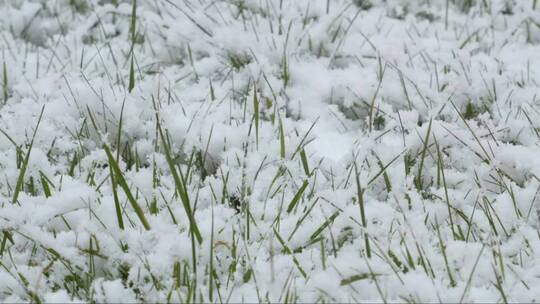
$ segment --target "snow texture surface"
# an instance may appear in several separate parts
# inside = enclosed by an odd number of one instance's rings
[[[540,67],[540,3],[535,0],[7,0],[0,0],[0,302],[360,302],[531,302],[540,300]]]

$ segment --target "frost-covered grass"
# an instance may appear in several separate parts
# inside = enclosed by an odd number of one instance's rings
[[[0,302],[66,302],[70,301],[129,302],[528,302],[540,300],[540,88],[540,4],[533,0],[27,0],[0,0]]]

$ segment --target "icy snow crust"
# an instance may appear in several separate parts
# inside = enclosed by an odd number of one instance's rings
[[[533,0],[444,1],[246,0],[212,1],[138,0],[135,7],[131,1],[63,0],[7,0],[0,3],[1,92],[0,133],[0,301],[171,302],[339,302],[378,301],[447,302],[529,302],[540,300],[539,159],[540,4]]]

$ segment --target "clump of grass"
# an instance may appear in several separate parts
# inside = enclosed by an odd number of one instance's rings
[[[369,10],[373,5],[371,1],[369,0],[354,0],[353,3],[353,4],[361,10]]]
[[[240,70],[252,62],[252,58],[249,54],[245,53],[229,52],[227,56],[228,61],[231,67],[238,71],[239,70]]]
[[[478,112],[475,106],[470,102],[468,102],[466,106],[465,111],[462,116],[466,119],[471,119],[475,118],[478,114]]]
[[[464,77],[470,86],[476,85],[475,57],[460,69],[431,55],[429,43],[423,52],[412,54],[405,48],[403,61],[389,63],[371,39],[392,37],[386,14],[378,14],[374,32],[363,34],[362,20],[378,2],[371,0],[353,0],[341,6],[326,0],[326,10],[312,14],[313,1],[294,2],[298,15],[286,1],[253,3],[218,1],[201,6],[196,0],[179,5],[170,0],[141,4],[131,0],[132,15],[103,16],[103,21],[129,30],[123,65],[108,66],[115,56],[116,36],[89,35],[76,65],[104,109],[81,105],[76,86],[69,104],[82,108],[83,124],[69,133],[77,147],[58,156],[54,142],[44,149],[55,173],[44,169],[29,177],[29,158],[37,153],[36,129],[25,141],[5,135],[11,143],[18,175],[15,188],[0,182],[0,189],[12,199],[7,208],[24,207],[26,195],[47,205],[66,189],[66,178],[95,188],[97,200],[86,202],[90,229],[83,240],[69,212],[55,215],[42,231],[53,241],[61,230],[74,233],[80,242],[69,258],[26,235],[18,224],[7,221],[0,235],[0,271],[20,284],[20,292],[8,290],[0,297],[15,295],[33,302],[45,301],[24,271],[15,268],[20,264],[43,273],[44,290],[65,290],[72,298],[95,303],[101,281],[118,280],[142,302],[158,298],[168,302],[301,302],[306,291],[320,302],[365,301],[364,287],[375,289],[384,303],[389,298],[413,302],[426,301],[422,297],[397,290],[390,296],[387,287],[408,283],[411,272],[432,282],[434,287],[460,288],[461,301],[475,300],[469,290],[474,284],[507,302],[513,299],[513,283],[530,288],[530,278],[519,278],[521,268],[532,260],[528,235],[518,253],[509,256],[498,247],[526,226],[535,204],[532,198],[527,214],[520,209],[520,193],[535,177],[516,178],[496,166],[495,158],[506,120],[524,118],[503,108],[513,106],[510,96],[503,103],[501,93],[518,87],[524,89],[536,85],[525,70],[519,82],[499,88],[505,72],[502,63],[497,81],[485,82],[487,96],[475,96],[458,112],[458,121],[446,111],[452,100],[439,101],[440,96],[453,93],[446,77]],[[299,134],[307,120],[295,113],[294,103],[304,76],[296,71],[307,57],[318,57],[334,73],[350,66],[375,71],[376,80],[365,80],[376,90],[373,96],[358,98],[362,105],[335,115],[322,125]],[[429,2],[402,6],[384,3],[393,24],[408,25],[411,15],[430,22],[429,27],[457,34],[453,41],[462,48],[499,43],[483,37],[484,30],[460,28],[459,20],[481,14],[490,1],[447,0],[451,17],[465,9],[469,15],[443,22],[431,13]],[[419,148],[411,149],[410,121],[394,121],[396,106],[382,82],[387,66],[397,73],[384,78],[390,88],[401,85],[404,107],[425,117],[444,118],[443,128],[460,143],[447,147],[446,138],[435,137],[430,119]],[[154,79],[158,85],[151,98],[155,108],[145,108],[148,95],[143,89],[125,103],[158,113],[162,107],[174,114],[164,119],[190,121],[185,136],[175,129],[167,130],[161,118],[124,117],[123,106],[118,119],[109,109],[109,99],[145,87]],[[257,65],[266,52],[205,50],[216,46],[211,29],[231,25],[271,46],[273,69]],[[475,276],[476,267],[483,256],[482,248],[467,278],[457,271],[449,245],[452,240],[485,245],[492,254],[493,277],[486,279]],[[320,131],[335,132],[357,143],[360,152],[366,155],[362,163],[346,166],[347,161],[328,160],[317,151]],[[197,27],[204,41],[193,35],[177,57],[178,47],[168,48],[167,32],[172,31],[177,11]],[[40,52],[25,44],[25,54],[50,61],[35,66],[47,68],[47,73],[36,71],[36,80],[50,72],[69,71],[71,59],[58,52]],[[10,112],[19,99],[18,77],[10,77],[12,62],[4,60],[0,80],[3,100]],[[323,288],[308,291],[311,278],[330,271],[340,274],[335,284],[347,298],[336,299]],[[213,126],[204,148],[199,130],[208,122],[221,128],[211,143],[223,144],[223,157],[215,167],[209,149]],[[179,235],[189,240],[180,246],[191,249],[191,256],[177,256],[158,251]],[[356,250],[363,268],[341,275],[344,251]],[[410,41],[432,37],[425,23],[404,27]],[[491,130],[481,123],[470,124],[484,112],[497,117],[501,129]],[[540,137],[535,121],[537,113],[533,100],[524,114],[529,123],[531,134]],[[352,33],[361,35],[367,48],[353,54],[346,38]],[[168,51],[174,73],[162,73],[156,50]],[[132,241],[139,233],[157,243],[155,248],[134,249]],[[101,220],[102,196],[113,205],[116,218]],[[501,214],[499,195],[507,195],[515,213]],[[212,70],[202,61],[207,54],[225,54]],[[156,255],[168,255],[163,261],[170,271],[159,272],[152,264]],[[141,24],[149,11],[163,19],[163,25]],[[135,188],[127,177],[133,175],[152,185],[147,189]],[[151,141],[150,152],[139,155],[137,139]],[[416,86],[411,70],[430,79],[429,84]],[[90,151],[104,149],[107,161],[93,161]],[[325,33],[313,32],[320,20],[330,20]],[[69,0],[74,16],[80,19],[79,0]],[[491,12],[512,19],[521,12],[514,9],[510,12]],[[454,151],[473,165],[462,169]],[[94,232],[109,231],[114,226],[123,231],[120,235]],[[60,39],[56,44],[69,49],[69,39]],[[137,119],[128,129],[122,125],[125,119]],[[90,85],[100,78],[111,87]],[[283,275],[283,257],[292,266]],[[476,165],[488,167],[489,173],[476,172]],[[330,150],[350,149],[331,142]],[[391,104],[382,112],[379,99]],[[109,143],[103,139],[112,133],[118,136]],[[519,219],[509,227],[506,216]],[[109,54],[102,52],[102,43],[111,49]],[[138,134],[127,139],[120,137],[131,132]],[[385,209],[371,214],[371,206]],[[102,247],[117,242],[118,249]],[[39,90],[35,92],[36,102],[41,102]],[[315,102],[309,114],[319,111]],[[95,5],[120,2],[105,0]],[[43,10],[33,17],[43,19]],[[524,25],[535,26],[528,18]],[[260,75],[250,74],[261,67]],[[421,240],[414,234],[422,230]]]
[[[373,121],[373,126],[375,130],[383,130],[385,126],[386,122],[384,116],[380,115],[376,115]]]
[[[88,5],[86,1],[87,0],[69,0],[69,5],[75,12],[83,14],[88,10]]]
[[[455,4],[464,12],[469,12],[474,5],[476,5],[476,0],[454,0]],[[485,0],[484,3],[486,3]]]
[[[434,14],[428,11],[420,11],[415,14],[415,15],[418,19],[422,20],[426,20],[430,22],[434,22],[437,18]]]

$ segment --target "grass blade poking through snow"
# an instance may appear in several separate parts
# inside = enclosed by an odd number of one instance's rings
[[[175,183],[177,193],[179,195],[186,213],[190,222],[190,229],[193,234],[196,238],[199,243],[202,243],[202,237],[199,230],[194,217],[193,212],[190,205],[189,196],[188,196],[183,177],[181,177],[181,171],[179,175],[170,152],[170,148],[167,142],[164,137],[160,124],[158,122],[158,129],[159,133],[163,146],[167,162]]]
[[[311,176],[311,175],[307,158],[306,154],[305,149],[301,149],[303,150],[300,150],[300,154],[302,166],[307,177]]]
[[[455,287],[456,285],[457,284],[452,275],[451,269],[448,260],[446,251],[446,247],[443,241],[440,231],[440,227],[437,221],[434,226],[435,230],[436,230],[439,242],[440,248],[440,250],[444,259],[444,262],[447,272],[450,283],[450,286]]]
[[[8,98],[8,83],[7,72],[7,68],[5,60],[3,62],[3,91],[4,103],[6,103]]]
[[[103,148],[107,154],[109,165],[114,173],[116,182],[120,185],[126,194],[127,198],[139,219],[143,225],[146,230],[150,230],[150,226],[146,218],[142,209],[136,200],[131,192],[127,183],[124,178],[121,170],[119,166],[111,152],[108,146],[104,144]]]
[[[280,150],[280,156],[283,160],[285,157],[285,140],[283,123],[280,116],[279,121],[279,132]]]
[[[293,210],[300,200],[305,190],[308,185],[308,182],[309,181],[305,180],[300,188],[295,195],[291,201],[288,206],[287,211],[289,213]]]
[[[433,136],[433,139],[435,143],[437,151],[437,160],[439,164],[440,176],[441,174],[444,190],[445,200],[447,205],[448,215],[450,223],[450,228],[454,237],[454,239],[458,236],[455,231],[454,228],[454,223],[451,209],[452,207],[450,203],[450,202],[446,180],[444,169],[444,161],[437,140],[435,136]]]
[[[295,265],[304,278],[308,277],[307,276],[307,275],[303,268],[301,267],[299,262],[293,254],[289,247],[288,247],[283,239],[276,230],[275,227],[273,230],[275,235],[279,242],[282,246],[285,253],[289,254],[292,258]]]
[[[259,102],[257,98],[257,92],[255,84],[254,86],[254,90],[253,94],[254,94],[253,100],[254,114],[255,132],[256,136],[256,147],[258,150],[259,142],[259,119],[260,121],[259,112]]]
[[[311,242],[312,241],[316,239],[324,230],[327,227],[339,216],[340,212],[338,211],[336,211],[318,228],[312,234],[310,237]]]
[[[20,169],[19,174],[16,185],[12,200],[13,205],[17,202],[19,194],[23,190],[24,182],[24,178],[28,165],[31,152],[37,131],[41,122],[43,113],[44,113],[45,106],[43,106],[40,113],[31,141]]]
[[[426,136],[425,136],[423,149],[421,153],[420,163],[418,169],[417,175],[415,179],[415,185],[418,191],[421,191],[423,187],[423,182],[422,173],[427,150],[428,150],[429,144],[429,140],[432,124],[432,120],[431,118],[427,129]]]
[[[131,46],[130,55],[131,53],[130,66],[129,78],[128,91],[130,92],[132,91],[135,85],[135,80],[134,59],[134,48],[136,40],[136,18],[137,4],[136,0],[133,0],[133,1],[130,30],[131,40]]]
[[[109,166],[110,171],[111,183],[113,193],[113,197],[115,205],[115,211],[117,215],[117,219],[120,230],[124,230],[124,225],[121,211],[121,207],[118,196],[117,189],[117,183],[115,177],[115,175],[113,171],[112,166]]]
[[[129,79],[128,90],[130,93],[133,89],[135,85],[135,78],[134,63],[133,54],[132,54],[130,62],[130,68]]]
[[[115,205],[115,211],[117,215],[117,221],[120,229],[124,231],[124,226],[122,214],[122,210],[118,196],[117,189],[117,182],[115,178],[115,175],[111,166],[109,166],[110,172],[112,191],[113,189],[113,197]],[[116,161],[118,162],[120,158],[121,136],[122,133],[123,117],[125,102],[125,98],[124,98],[121,109],[119,121],[118,125],[117,138],[116,146],[118,147],[116,155]]]
[[[361,187],[359,179],[359,175],[358,170],[356,164],[354,165],[355,171],[356,182],[358,201],[360,209],[362,223],[364,231],[365,245],[368,259],[369,258],[371,258],[371,251],[370,247],[369,238],[366,230],[367,228],[367,223],[365,215],[364,201],[363,196],[364,191]]]

